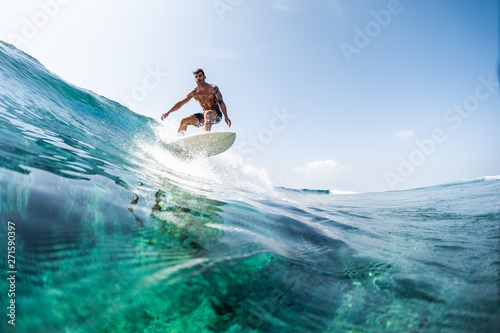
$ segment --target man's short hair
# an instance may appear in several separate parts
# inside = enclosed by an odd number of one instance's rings
[[[205,76],[205,74],[203,70],[201,69],[197,69],[192,73],[195,74],[202,72],[200,73],[204,74],[202,75]]]

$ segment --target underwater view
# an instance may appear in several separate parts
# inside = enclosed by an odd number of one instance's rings
[[[493,176],[410,190],[336,195],[333,189],[292,189],[276,186],[264,169],[252,165],[232,150],[214,157],[189,160],[178,159],[163,148],[161,142],[169,138],[160,122],[133,112],[118,103],[68,83],[46,69],[37,60],[10,45],[0,42],[0,228],[2,332],[393,332],[495,332],[500,326],[500,177]]]

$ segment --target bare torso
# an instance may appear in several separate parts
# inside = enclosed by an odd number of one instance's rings
[[[189,95],[193,98],[200,104],[204,111],[213,110],[220,111],[219,105],[217,101],[216,96],[218,89],[215,84],[207,84],[201,88],[197,86],[191,91]]]
[[[193,97],[200,105],[203,109],[203,114],[201,115],[197,113],[182,119],[179,128],[179,133],[184,133],[188,125],[199,126],[203,125],[206,132],[210,131],[213,123],[217,123],[224,119],[228,126],[231,127],[231,121],[228,117],[226,104],[224,103],[222,95],[219,89],[216,85],[205,82],[205,77],[201,69],[194,73],[197,85],[193,90],[189,92],[187,96],[177,103],[167,112],[161,116],[161,120],[163,120],[170,114],[181,108],[185,104]]]

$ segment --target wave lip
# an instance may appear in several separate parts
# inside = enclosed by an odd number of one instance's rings
[[[345,195],[358,194],[358,192],[352,191],[333,190],[330,190],[330,194],[333,195]]]
[[[329,195],[342,195],[357,194],[358,192],[353,191],[333,190],[310,189],[299,189],[289,188],[281,186],[280,186],[276,188],[279,188],[277,189],[282,190],[287,192],[291,192],[304,194],[308,194]]]
[[[476,183],[492,181],[500,180],[500,175],[495,175],[497,176],[485,176],[477,178],[471,179],[461,179],[463,180],[453,182],[436,185],[425,187],[422,188],[439,187],[446,187],[451,186],[468,184],[472,183]]]
[[[500,180],[500,175],[495,175],[497,176],[484,176],[479,178],[473,179],[463,179],[462,182],[465,183],[472,182],[487,181],[496,180]]]
[[[329,190],[311,189],[296,189],[279,186],[278,189],[288,192],[301,193],[320,194],[330,194],[331,191]]]

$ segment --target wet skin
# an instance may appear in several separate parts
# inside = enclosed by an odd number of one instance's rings
[[[226,106],[223,100],[222,95],[219,89],[216,85],[205,82],[206,77],[200,72],[194,74],[197,86],[187,94],[185,98],[178,102],[167,112],[160,117],[162,121],[172,113],[176,111],[193,98],[200,104],[204,111],[204,131],[210,131],[212,124],[215,120],[218,112],[222,112],[226,123],[230,127],[232,121],[228,118]],[[178,130],[179,134],[183,134],[189,125],[200,126],[200,122],[195,115],[191,115],[182,119]]]

